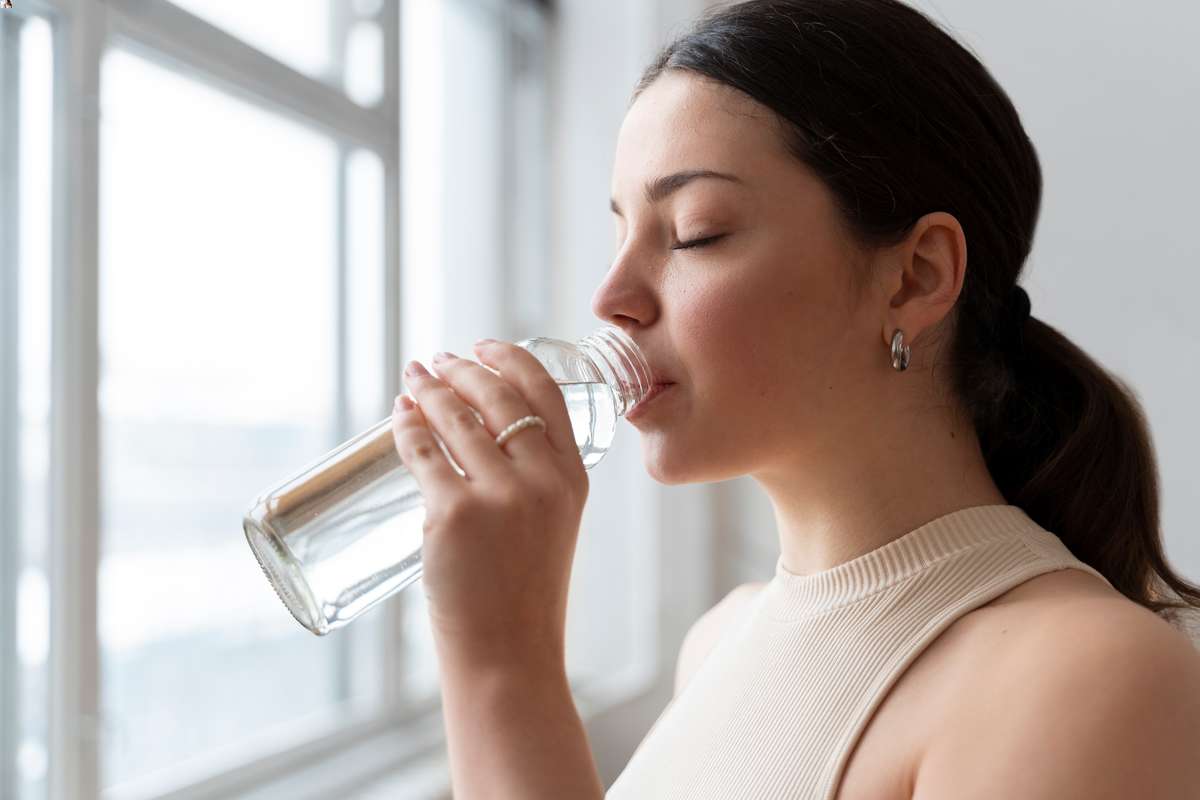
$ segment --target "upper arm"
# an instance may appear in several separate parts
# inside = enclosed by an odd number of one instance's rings
[[[913,800],[1028,798],[1032,800],[1093,800],[1140,797],[1173,800],[1195,799],[1200,785],[1200,656],[1185,637],[1138,606],[1135,611],[1095,616],[1085,624],[1059,629],[1057,642],[1046,635],[1029,639],[1042,649],[1017,659],[1003,657],[1006,673],[982,699],[968,700],[971,710],[954,732],[931,746],[918,768]]]
[[[757,582],[742,584],[730,591],[715,605],[697,619],[685,636],[680,648],[675,674],[674,696],[678,695],[691,676],[715,646],[728,625],[746,603],[766,583]]]

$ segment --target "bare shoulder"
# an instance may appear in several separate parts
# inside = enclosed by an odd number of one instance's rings
[[[920,762],[913,798],[992,797],[997,787],[1005,786],[1005,795],[1030,798],[1139,797],[1184,798],[1200,783],[1200,759],[1195,758],[1200,737],[1200,653],[1184,633],[1084,571],[1066,569],[1034,578],[985,607],[976,643],[975,665],[943,734],[930,742]]]
[[[1074,568],[1044,574],[1019,585],[985,606],[995,622],[1004,622],[1016,632],[1005,658],[1040,669],[1046,668],[1048,659],[1096,656],[1103,648],[1160,647],[1200,664],[1200,654],[1186,634],[1149,610],[1135,603],[1089,573]]]
[[[748,602],[765,586],[766,582],[752,582],[739,585],[727,593],[720,601],[698,618],[688,631],[681,645],[676,667],[674,695],[678,695],[691,676],[712,650],[732,621],[737,618]]]

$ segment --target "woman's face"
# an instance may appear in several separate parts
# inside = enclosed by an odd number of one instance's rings
[[[879,413],[878,401],[891,359],[880,338],[879,304],[854,302],[849,273],[863,256],[842,232],[829,191],[786,149],[771,113],[744,94],[689,73],[675,70],[664,73],[639,96],[623,121],[616,148],[612,187],[617,255],[592,300],[595,316],[623,328],[640,344],[661,379],[676,383],[637,420],[647,472],[661,483],[706,482],[818,463],[828,448],[853,447],[853,437],[866,435],[857,421]],[[737,179],[696,178],[651,201],[645,188],[657,179],[690,170],[711,170]],[[688,250],[678,245],[716,236],[721,238]]]

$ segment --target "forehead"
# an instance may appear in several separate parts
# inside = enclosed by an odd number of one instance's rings
[[[757,175],[768,175],[790,156],[785,152],[777,119],[769,110],[738,90],[682,70],[668,70],[647,87],[629,109],[619,132],[613,170],[613,196],[622,196],[638,190],[641,181],[678,170],[704,168],[737,174],[748,181]]]

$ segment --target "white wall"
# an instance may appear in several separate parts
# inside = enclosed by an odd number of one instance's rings
[[[1003,4],[947,0],[934,4],[972,46],[1011,95],[1041,156],[1046,188],[1041,220],[1026,279],[1034,314],[1050,322],[1119,376],[1130,382],[1147,410],[1157,450],[1162,488],[1164,534],[1170,559],[1192,581],[1200,578],[1200,520],[1192,503],[1200,494],[1200,472],[1195,468],[1200,424],[1194,413],[1200,382],[1200,331],[1193,329],[1194,300],[1200,292],[1200,240],[1196,239],[1196,188],[1200,183],[1200,51],[1196,47],[1200,8],[1180,0],[1149,3],[1038,3],[1022,0]]]

